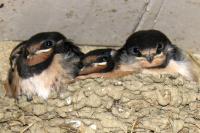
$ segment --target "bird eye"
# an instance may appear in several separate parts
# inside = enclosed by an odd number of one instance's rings
[[[158,54],[162,53],[160,52],[162,51],[157,49],[156,53]]]
[[[139,49],[137,48],[133,48],[133,52],[135,53],[139,53]]]
[[[53,46],[54,42],[50,40],[47,40],[43,42],[43,46],[46,48],[49,48]]]
[[[162,43],[158,43],[157,48],[157,49],[156,53],[159,54],[162,52],[163,48],[164,47]]]
[[[142,56],[141,55],[139,48],[133,48],[132,51],[133,54],[138,56]]]
[[[160,43],[157,45],[157,49],[163,49],[163,45],[164,44]]]

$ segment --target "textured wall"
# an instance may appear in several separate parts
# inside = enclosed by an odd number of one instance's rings
[[[119,0],[45,0],[0,0],[0,40],[23,40],[38,32],[45,31],[60,31],[77,43],[82,44],[99,45],[122,45],[129,34],[136,30],[152,28],[160,29],[166,33],[174,42],[186,48],[196,46],[196,49],[199,45],[200,39],[200,33],[198,29],[200,29],[200,1],[196,0]]]

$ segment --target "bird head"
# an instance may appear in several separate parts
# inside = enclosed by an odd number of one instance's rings
[[[20,76],[25,77],[29,76],[28,77],[34,73],[40,73],[50,65],[52,61],[54,56],[57,54],[63,55],[63,59],[70,59],[76,57],[80,58],[84,55],[83,54],[78,47],[73,44],[74,43],[70,41],[64,37],[65,36],[60,33],[56,32],[44,32],[36,34],[29,39],[19,44],[12,52],[10,56],[11,67],[15,65],[19,66],[17,68],[20,74]]]
[[[140,31],[136,32],[133,34],[127,39],[126,43],[123,48],[124,48],[128,55],[129,56],[134,56],[137,63],[138,62],[142,68],[152,68],[161,66],[165,65],[168,60],[168,54],[174,50],[174,47],[169,40],[166,35],[165,36],[162,32],[155,30],[143,30],[145,31]]]
[[[56,52],[56,48],[61,46],[65,44],[64,43],[66,39],[62,34],[55,32],[42,32],[44,33],[40,33],[33,36],[28,40],[26,42],[26,46],[25,44],[23,48],[22,46],[22,55],[26,61],[25,61],[28,66],[34,66],[44,62],[53,57],[53,56]]]

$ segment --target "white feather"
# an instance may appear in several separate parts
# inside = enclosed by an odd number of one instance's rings
[[[21,86],[23,93],[30,95],[35,94],[36,94],[41,97],[45,99],[47,99],[49,95],[50,91],[51,89],[52,91],[52,89],[51,85],[47,86],[45,86],[44,81],[46,79],[42,79],[43,76],[42,75],[38,76],[36,75],[27,79],[22,80],[21,85]]]

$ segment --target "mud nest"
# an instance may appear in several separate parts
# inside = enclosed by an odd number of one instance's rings
[[[5,80],[8,68],[8,57],[13,47],[16,46],[17,42],[0,42],[0,57],[2,57],[0,61],[0,132],[3,133],[15,132],[26,133],[58,133],[62,132],[75,133],[79,132],[92,133],[94,132],[99,133],[111,132],[116,133],[125,132],[132,133],[152,132],[175,133],[200,133],[200,96],[199,92],[200,86],[196,83],[185,80],[179,75],[159,75],[161,76],[143,75],[139,74],[117,79],[89,79],[76,82],[70,85],[63,85],[60,92],[53,92],[51,96],[46,101],[36,96],[34,96],[32,101],[28,102],[25,97],[21,97],[18,101],[3,96],[3,88],[1,80]],[[200,55],[194,55],[192,59],[200,66]],[[200,76],[200,71],[195,72]],[[84,48],[88,50],[88,46]]]
[[[91,133],[95,132],[99,133],[106,132],[122,133],[147,132],[163,132],[184,133],[191,132],[193,133],[200,132],[200,86],[196,83],[188,81],[183,78],[179,75],[163,75],[157,76],[136,74],[117,79],[89,79],[76,82],[70,85],[63,85],[61,91],[52,93],[48,100],[44,100],[36,96],[34,96],[32,101],[27,101],[25,97],[22,96],[18,101],[9,98],[3,97],[0,98],[0,128],[2,133],[16,132],[27,133],[46,132],[55,133],[66,132],[73,133],[80,132]]]

